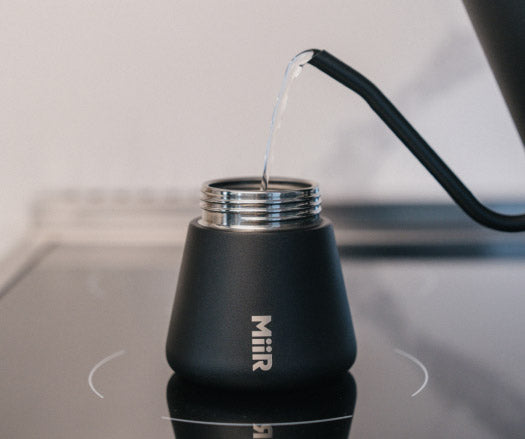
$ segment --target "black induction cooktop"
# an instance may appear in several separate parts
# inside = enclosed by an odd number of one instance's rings
[[[402,244],[381,249],[374,240],[374,245],[344,245],[341,249],[343,269],[358,342],[358,360],[347,375],[323,386],[283,393],[235,393],[192,385],[179,380],[166,363],[164,348],[182,250],[180,244],[56,243],[42,246],[0,296],[0,438],[215,438],[219,437],[262,438],[272,437],[365,438],[508,438],[525,437],[525,259],[521,253],[452,251],[424,253],[422,246]],[[428,239],[425,245],[434,249],[445,243],[437,238],[436,247]],[[468,231],[449,236],[468,236]]]

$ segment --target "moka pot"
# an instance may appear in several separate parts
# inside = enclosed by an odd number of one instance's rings
[[[345,373],[355,361],[356,342],[332,225],[329,220],[321,217],[321,199],[317,185],[309,181],[274,178],[265,191],[260,191],[260,180],[254,177],[211,181],[203,185],[201,202],[202,216],[192,221],[189,226],[167,340],[166,352],[169,364],[181,378],[203,384],[237,389],[270,390],[307,386],[335,378]]]

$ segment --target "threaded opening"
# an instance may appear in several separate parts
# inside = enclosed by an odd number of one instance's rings
[[[260,178],[250,177],[216,180],[204,183],[201,190],[201,202],[202,216],[198,222],[202,225],[222,229],[259,230],[300,227],[318,222],[321,209],[321,199],[318,185],[310,181],[275,177],[270,182],[266,191],[260,191]]]

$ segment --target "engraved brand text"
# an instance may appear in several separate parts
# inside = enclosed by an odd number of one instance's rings
[[[269,371],[272,367],[272,331],[266,326],[271,322],[272,318],[271,316],[252,316],[252,322],[256,323],[256,330],[252,331],[252,349],[253,371],[259,369],[263,371]]]

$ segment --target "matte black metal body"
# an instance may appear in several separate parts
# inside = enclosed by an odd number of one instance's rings
[[[190,222],[167,341],[167,359],[174,371],[183,378],[203,384],[242,389],[278,389],[304,386],[337,377],[347,371],[354,362],[356,354],[356,342],[332,226],[328,220],[321,220],[317,225],[289,230],[241,232],[204,227],[195,220]],[[256,341],[252,340],[252,331],[258,330],[251,316],[271,316],[271,322],[266,325],[272,336],[266,338],[263,347],[271,350],[272,364],[270,370],[254,369],[255,362],[252,356]]]
[[[463,0],[468,13],[508,106],[522,140],[525,144],[525,2],[521,0],[506,0],[502,1],[488,0]]]

